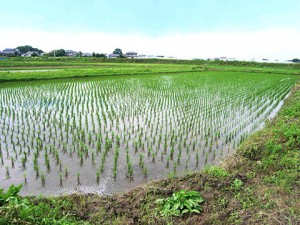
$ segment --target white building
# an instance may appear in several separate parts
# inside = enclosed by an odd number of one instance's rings
[[[36,56],[40,56],[39,52],[35,51],[29,51],[21,55],[23,57],[29,57]]]
[[[127,58],[136,58],[138,55],[138,53],[131,51],[129,52],[128,52],[125,54]]]
[[[78,53],[78,52],[71,50],[66,50],[65,53],[65,55],[71,57],[75,57]]]

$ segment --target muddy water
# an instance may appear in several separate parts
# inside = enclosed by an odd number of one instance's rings
[[[254,131],[262,127],[266,119],[274,116],[283,104],[283,100],[293,85],[292,79],[283,79],[284,76],[251,77],[243,80],[230,76],[215,76],[192,73],[183,76],[179,75],[120,77],[112,77],[58,81],[21,83],[0,85],[0,188],[7,188],[12,184],[24,184],[21,195],[55,195],[75,192],[109,194],[128,190],[148,181],[167,177],[171,172],[179,175],[202,168],[208,164],[217,164],[220,158],[225,156],[245,138]],[[45,184],[41,181],[45,176]],[[250,105],[250,100],[256,103]]]

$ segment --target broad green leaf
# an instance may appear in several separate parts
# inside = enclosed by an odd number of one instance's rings
[[[180,207],[180,203],[178,202],[174,204],[172,208],[172,209],[176,210]]]
[[[183,211],[182,209],[182,214],[188,213],[190,211],[188,209],[184,209]]]

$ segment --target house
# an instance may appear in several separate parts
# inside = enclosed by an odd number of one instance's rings
[[[107,57],[112,58],[119,58],[120,56],[120,54],[109,54],[109,56]]]
[[[4,49],[1,53],[1,55],[8,56],[14,56],[19,54],[20,53],[18,49],[12,48],[8,48]]]
[[[82,53],[81,56],[84,57],[92,57],[92,53]]]
[[[129,52],[128,52],[125,54],[127,58],[136,58],[138,54],[138,53],[131,51]]]
[[[65,50],[65,56],[73,57],[77,56],[78,52],[71,50]]]
[[[21,55],[23,57],[29,57],[40,56],[39,52],[35,51],[29,51]]]

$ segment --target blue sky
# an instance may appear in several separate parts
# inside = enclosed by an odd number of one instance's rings
[[[300,0],[254,0],[250,1],[242,0],[187,0],[183,1],[175,0],[172,1],[168,0],[129,0],[125,1],[117,0],[11,0],[0,0],[0,16],[1,20],[0,29],[0,48],[6,47],[5,42],[11,43],[9,36],[19,32],[25,33],[29,31],[52,35],[58,34],[63,35],[67,33],[77,35],[93,35],[100,34],[116,36],[116,43],[110,44],[118,44],[117,36],[123,37],[133,35],[138,35],[146,39],[157,40],[174,35],[207,34],[252,33],[261,32],[268,30],[287,30],[293,32],[300,32]],[[74,50],[81,43],[74,43]],[[23,43],[20,37],[19,45],[31,43]],[[46,48],[57,47],[49,44]],[[90,51],[90,46],[85,48]],[[81,42],[82,49],[85,46]],[[59,42],[59,37],[55,39]]]

